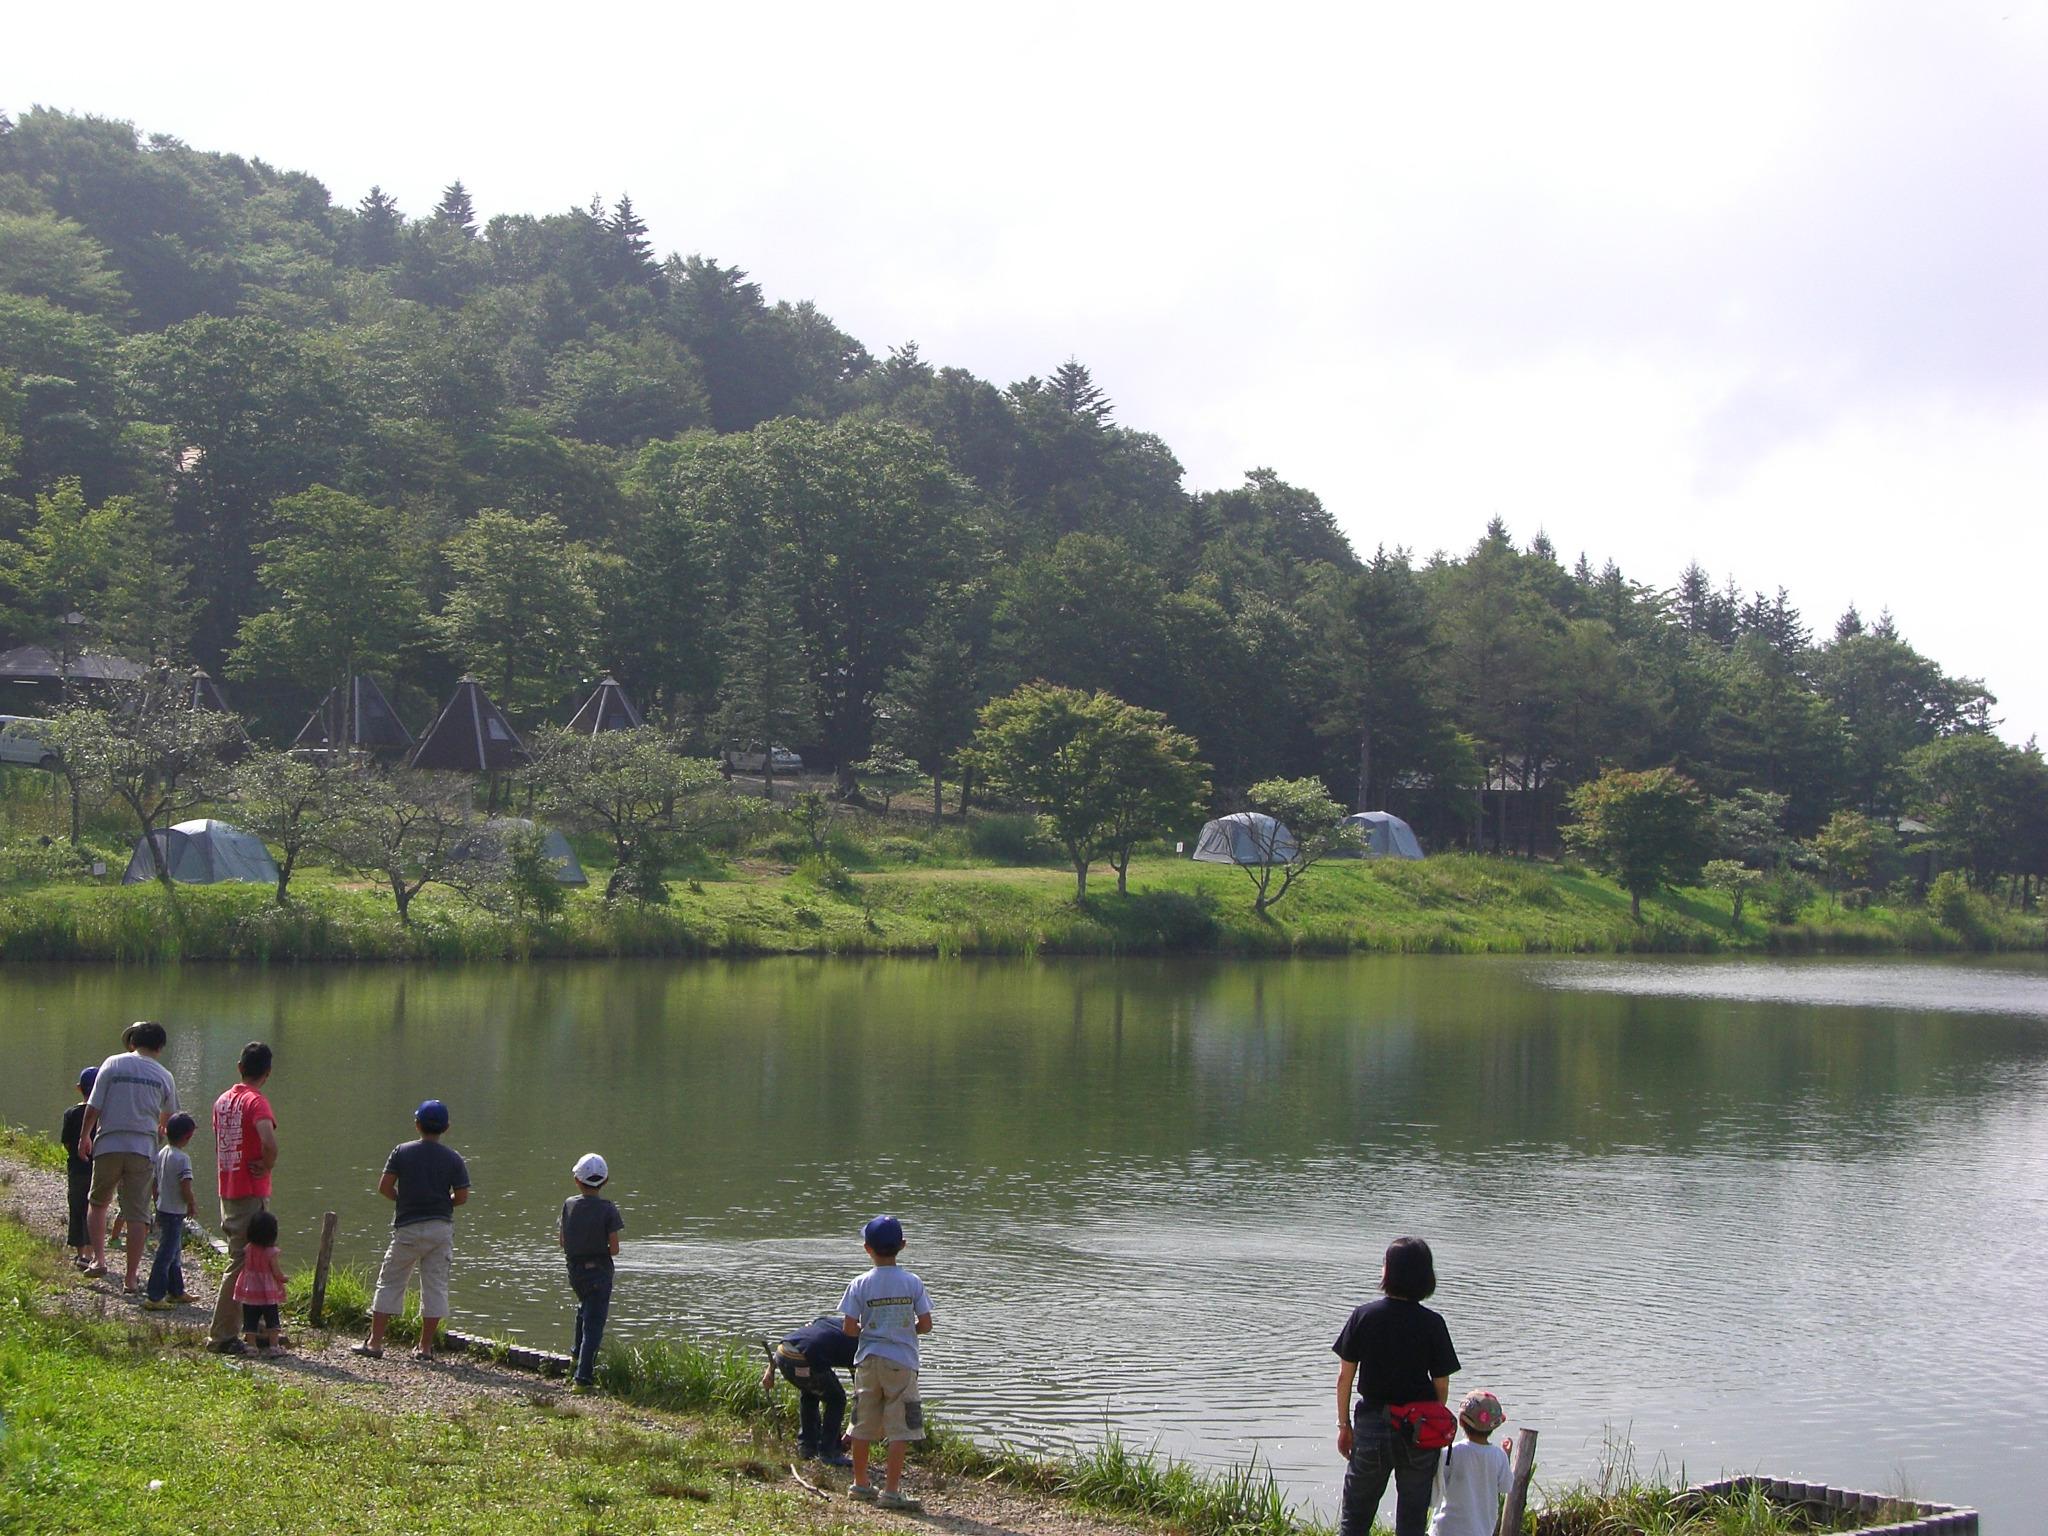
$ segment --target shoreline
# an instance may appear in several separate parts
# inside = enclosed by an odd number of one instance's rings
[[[1753,909],[1736,925],[1723,895],[1690,888],[1648,898],[1638,924],[1618,887],[1574,869],[1452,854],[1410,866],[1356,865],[1319,868],[1272,914],[1253,913],[1247,883],[1231,869],[1160,857],[1136,863],[1128,895],[1106,888],[1075,905],[1070,872],[1039,867],[902,868],[845,875],[828,885],[774,866],[679,882],[669,904],[607,903],[591,891],[572,892],[559,915],[546,919],[492,912],[436,889],[417,898],[411,924],[400,924],[387,896],[310,872],[281,907],[267,885],[159,888],[54,883],[0,891],[0,964],[327,963],[806,957],[985,957],[1182,956],[1226,960],[1381,954],[1950,954],[2048,951],[2048,920],[1973,897],[1941,921],[1926,906],[1808,907],[1787,923],[1766,922]]]

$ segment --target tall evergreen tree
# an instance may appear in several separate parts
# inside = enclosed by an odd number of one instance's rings
[[[455,230],[473,239],[477,232],[475,210],[471,196],[459,178],[446,188],[432,215],[436,222]]]
[[[943,813],[942,778],[972,737],[981,696],[972,646],[959,630],[954,616],[946,607],[937,607],[912,638],[904,662],[890,673],[880,707],[884,740],[920,766],[932,780],[933,816],[936,821]]]
[[[374,185],[357,206],[356,247],[356,264],[366,270],[374,270],[393,264],[398,258],[404,221],[395,200],[383,192],[380,186]]]
[[[620,280],[646,282],[654,280],[660,273],[648,235],[648,226],[638,217],[629,196],[622,194],[603,226],[615,243],[615,274]]]
[[[1094,383],[1089,369],[1075,358],[1071,357],[1058,367],[1044,387],[1047,394],[1066,413],[1092,426],[1107,427],[1112,421],[1113,407],[1104,390]]]

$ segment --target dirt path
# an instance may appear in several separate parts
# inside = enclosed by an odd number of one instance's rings
[[[448,1414],[473,1401],[488,1399],[525,1402],[563,1412],[611,1417],[652,1429],[673,1431],[677,1420],[600,1396],[573,1397],[564,1382],[457,1355],[443,1356],[430,1366],[415,1362],[404,1347],[395,1347],[380,1361],[350,1354],[353,1336],[302,1331],[292,1352],[280,1360],[219,1357],[221,1369],[273,1373],[318,1392],[381,1412]],[[824,1518],[864,1527],[936,1526],[963,1536],[1142,1536],[1146,1528],[1104,1520],[1055,1500],[1030,1497],[991,1483],[914,1471],[911,1481],[928,1508],[922,1517],[893,1514],[844,1498],[847,1474],[806,1464],[801,1474],[831,1497],[805,1500]],[[188,1251],[185,1279],[199,1304],[169,1312],[143,1311],[140,1296],[123,1295],[123,1257],[118,1244],[109,1244],[109,1276],[92,1281],[80,1275],[74,1288],[59,1293],[58,1305],[80,1314],[122,1321],[133,1329],[162,1335],[205,1332],[211,1312],[215,1281]],[[0,1219],[13,1220],[56,1246],[65,1236],[64,1177],[0,1152]]]

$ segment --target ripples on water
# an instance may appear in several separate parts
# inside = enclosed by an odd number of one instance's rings
[[[172,1065],[187,1085],[225,1082],[240,1041],[260,1033],[280,1048],[273,1095],[290,1142],[279,1182],[288,1231],[340,1209],[348,1258],[373,1261],[387,1210],[369,1189],[407,1108],[430,1090],[452,1099],[479,1193],[463,1213],[455,1304],[463,1316],[559,1346],[570,1322],[551,1225],[575,1153],[605,1150],[628,1221],[614,1325],[621,1336],[777,1334],[832,1306],[862,1260],[854,1234],[868,1213],[897,1209],[936,1304],[927,1393],[949,1420],[1030,1448],[1063,1447],[1114,1432],[1212,1465],[1258,1454],[1299,1495],[1328,1512],[1342,1471],[1331,1444],[1333,1338],[1348,1308],[1369,1296],[1385,1241],[1406,1230],[1433,1240],[1465,1388],[1486,1385],[1543,1434],[1543,1477],[1562,1481],[1592,1472],[1612,1430],[1693,1477],[1760,1468],[1800,1477],[1979,1501],[2000,1529],[2031,1528],[2048,1346],[2037,1300],[2048,1278],[2048,971],[2034,964],[1379,960],[1305,965],[906,965],[600,966],[422,973],[19,973],[0,977],[0,1018],[13,1071],[0,1077],[0,1116],[53,1124],[68,1079],[121,1019],[149,1012],[173,1021]]]

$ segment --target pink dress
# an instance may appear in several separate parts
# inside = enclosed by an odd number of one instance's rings
[[[286,1297],[286,1289],[279,1261],[279,1250],[275,1247],[251,1245],[245,1249],[244,1267],[236,1280],[232,1296],[238,1302],[251,1306],[281,1305]]]

